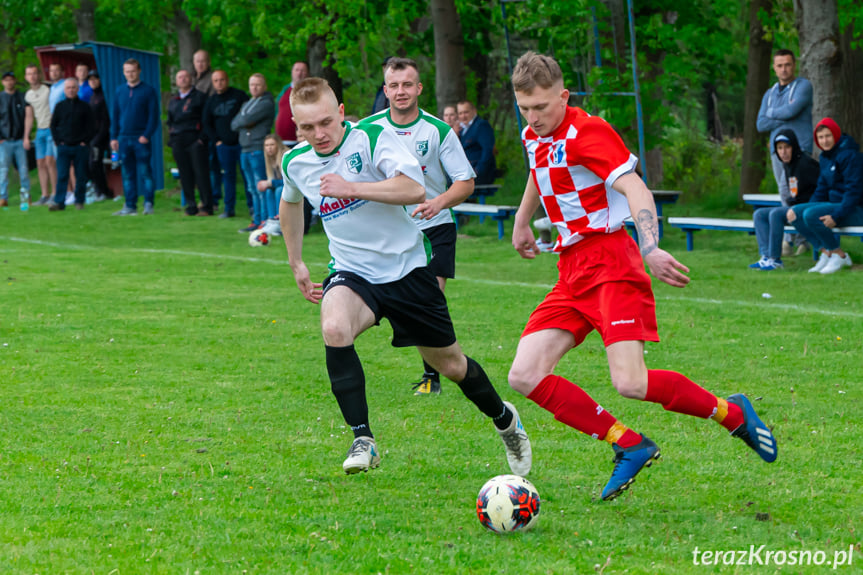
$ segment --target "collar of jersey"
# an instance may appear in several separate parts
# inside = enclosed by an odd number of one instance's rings
[[[417,118],[413,121],[407,124],[399,124],[393,121],[390,113],[390,109],[387,109],[386,115],[388,120],[390,124],[397,128],[407,128],[412,126],[419,122],[422,119],[423,113],[422,109],[418,109],[418,114]]]
[[[332,156],[336,154],[340,149],[346,140],[352,128],[350,122],[342,122],[346,129],[342,139],[337,147],[329,153],[325,154],[319,154],[316,150],[315,153],[318,157],[324,158]]]

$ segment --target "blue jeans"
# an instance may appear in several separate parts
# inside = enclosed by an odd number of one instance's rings
[[[266,218],[273,218],[278,215],[279,201],[281,197],[282,185],[276,186],[275,182],[282,182],[279,180],[272,180],[273,187],[269,188],[263,193],[264,197],[264,202],[266,205]]]
[[[65,204],[65,200],[70,170],[70,165],[74,165],[76,178],[75,194],[75,204],[85,204],[86,186],[88,180],[89,146],[70,146],[58,145],[57,150],[57,170],[58,176],[57,185],[53,202],[62,208]]]
[[[22,200],[29,200],[30,183],[29,178],[27,155],[26,151],[23,146],[23,140],[5,140],[0,145],[0,199],[8,199],[8,194],[9,170],[12,165],[13,160],[18,167],[20,182],[20,191]]]
[[[121,163],[123,184],[126,208],[137,209],[138,189],[138,183],[140,182],[145,203],[154,203],[154,182],[150,165],[151,157],[151,149],[152,141],[142,145],[136,137],[120,136],[119,141],[119,155]]]
[[[753,217],[756,237],[760,255],[777,260],[781,260],[782,250],[782,244],[784,233],[784,227],[787,223],[786,215],[789,208],[782,206],[777,207],[763,207],[755,211]]]
[[[208,155],[209,175],[211,184],[213,204],[217,207],[219,201],[222,197],[222,176],[216,143],[211,141],[208,144]]]
[[[57,156],[57,151],[51,134],[50,127],[36,130],[35,145],[35,154],[37,160],[42,159],[48,156],[55,157]]]
[[[247,203],[250,195],[252,200],[253,223],[257,225],[267,218],[263,217],[265,209],[263,195],[257,191],[257,182],[266,179],[266,172],[264,160],[264,154],[262,150],[251,152],[241,152],[241,167],[246,186],[247,196]]]
[[[218,158],[218,163],[221,169],[221,180],[224,186],[224,212],[229,215],[234,215],[236,203],[236,189],[237,167],[240,162],[241,154],[241,145],[229,145],[223,144],[216,147],[216,151]],[[214,199],[215,200],[216,189],[214,186]]]
[[[796,216],[792,224],[812,245],[814,250],[823,250],[831,251],[840,248],[839,238],[820,221],[820,217],[830,214],[836,208],[836,204],[828,202],[817,202],[800,204],[792,207]],[[851,213],[836,222],[838,227],[863,225],[863,207],[857,205]]]

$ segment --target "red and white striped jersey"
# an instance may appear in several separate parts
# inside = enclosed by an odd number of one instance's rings
[[[541,138],[529,126],[522,132],[522,140],[528,154],[531,172],[546,213],[559,232],[554,251],[559,252],[592,234],[614,232],[621,228],[624,219],[631,214],[626,197],[611,188],[617,178],[634,170],[638,160],[626,147],[620,137],[605,120],[590,115],[580,108],[567,107],[566,115],[560,126],[550,135]]]

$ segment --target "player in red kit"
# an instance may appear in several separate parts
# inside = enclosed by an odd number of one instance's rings
[[[608,122],[568,105],[569,91],[564,88],[561,69],[553,58],[528,52],[519,59],[512,77],[517,103],[528,124],[521,136],[530,160],[530,175],[515,221],[512,244],[523,258],[532,259],[539,253],[529,221],[541,203],[559,234],[553,249],[560,255],[558,282],[530,317],[522,335],[509,376],[509,385],[550,412],[563,423],[611,445],[615,453],[615,467],[601,497],[610,501],[627,489],[641,469],[659,457],[659,447],[645,435],[633,431],[596,403],[582,388],[552,372],[564,354],[581,343],[592,330],[598,330],[606,348],[612,384],[623,397],[659,403],[667,410],[717,421],[735,437],[741,438],[768,463],[777,459],[777,444],[769,428],[759,419],[747,397],[739,393],[722,400],[676,371],[648,370],[644,361],[644,341],[659,341],[651,281],[644,268],[646,262],[653,276],[670,285],[683,288],[689,281],[686,267],[658,246],[657,213],[651,192],[634,172],[637,161]],[[639,246],[627,235],[623,223],[631,214],[637,227]]]

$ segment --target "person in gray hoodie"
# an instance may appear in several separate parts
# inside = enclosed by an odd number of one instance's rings
[[[249,90],[251,97],[241,108],[231,122],[231,128],[238,132],[241,149],[240,165],[245,183],[247,204],[252,212],[252,223],[246,228],[239,230],[241,233],[255,231],[271,215],[264,213],[265,207],[261,194],[257,192],[257,182],[266,178],[266,172],[263,148],[264,139],[271,131],[275,116],[275,103],[273,95],[267,89],[266,80],[262,74],[256,73],[249,78]]]

